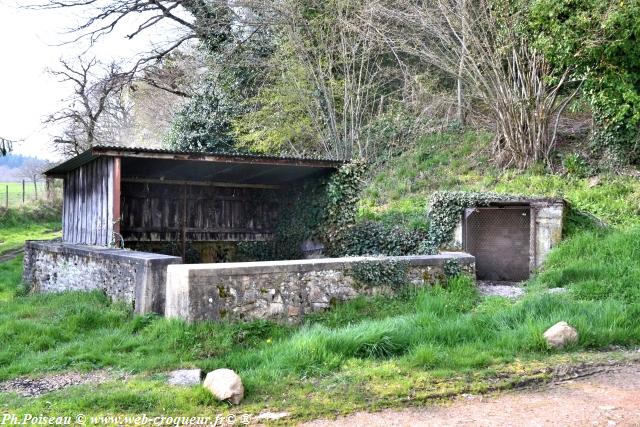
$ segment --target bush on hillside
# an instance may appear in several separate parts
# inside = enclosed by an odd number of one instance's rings
[[[426,237],[426,232],[419,230],[411,230],[398,226],[389,226],[379,222],[369,221],[363,221],[343,230],[329,249],[330,255],[335,256],[385,255],[390,256],[398,256],[416,254],[421,243]]]

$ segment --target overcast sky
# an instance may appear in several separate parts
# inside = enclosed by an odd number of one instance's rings
[[[54,152],[50,143],[54,130],[45,128],[42,123],[47,116],[60,108],[64,99],[71,92],[71,87],[59,83],[56,78],[46,73],[46,68],[54,68],[60,58],[72,59],[86,51],[86,46],[80,43],[59,45],[71,38],[65,31],[81,21],[91,11],[54,10],[38,11],[21,8],[28,1],[0,0],[0,137],[24,141],[14,147],[15,153],[40,157],[44,159],[59,160],[59,155]],[[152,50],[153,43],[160,43],[174,35],[176,30],[166,25],[130,40],[125,39],[126,28],[132,29],[136,22],[125,22],[122,29],[104,38],[91,48],[86,55],[107,62],[116,59],[131,60],[137,53]]]

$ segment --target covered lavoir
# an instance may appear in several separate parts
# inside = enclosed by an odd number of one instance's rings
[[[46,176],[64,179],[63,226],[63,242],[67,243],[111,247],[122,247],[177,255],[190,262],[213,262],[226,261],[236,242],[264,241],[271,239],[279,210],[286,207],[285,197],[293,187],[307,180],[321,179],[337,169],[343,162],[333,160],[234,154],[192,153],[166,150],[97,146],[47,171]]]

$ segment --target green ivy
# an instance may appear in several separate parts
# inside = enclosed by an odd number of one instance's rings
[[[407,283],[408,263],[400,260],[381,259],[379,260],[366,260],[355,263],[351,268],[350,274],[355,279],[356,283],[362,286],[372,287],[379,286],[389,286],[395,289],[403,286]]]
[[[435,192],[432,196],[427,213],[427,217],[429,224],[428,238],[422,242],[419,249],[419,253],[424,254],[434,254],[438,252],[439,248],[452,240],[455,229],[465,209],[473,207],[486,206],[495,201],[502,200],[513,199],[514,196],[492,193],[465,192],[451,191],[445,191],[441,192]]]
[[[357,206],[363,186],[366,169],[366,163],[360,159],[346,164],[330,177],[327,187],[326,194],[327,198],[326,215],[323,224],[326,230],[324,237],[324,242],[329,248],[334,240],[346,229],[354,225],[356,221]]]
[[[286,193],[276,193],[264,195],[280,205],[278,217],[274,231],[274,239],[269,242],[247,242],[238,245],[238,259],[243,261],[250,260],[268,260],[299,259],[303,257],[301,245],[305,240],[315,240],[324,244],[329,252],[341,231],[350,228],[355,222],[357,204],[362,186],[365,163],[358,161],[345,164],[327,178],[306,180],[291,188],[287,188]]]
[[[380,222],[370,221],[364,221],[345,229],[338,237],[331,247],[333,252],[329,255],[342,256],[377,255],[398,256],[416,254],[422,241],[426,239],[426,233],[421,230],[410,230],[401,226],[390,226]]]
[[[454,259],[449,259],[444,262],[443,269],[444,274],[446,279],[456,277],[462,274],[463,272],[462,268],[458,260]]]

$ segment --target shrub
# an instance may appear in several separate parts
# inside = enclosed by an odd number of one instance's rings
[[[345,229],[339,234],[336,242],[332,245],[330,253],[334,256],[382,255],[393,256],[416,254],[421,243],[426,237],[425,232],[420,230],[409,230],[405,228],[397,226],[389,226],[378,222],[370,221],[365,221]]]
[[[382,286],[386,285],[395,288],[399,288],[407,283],[408,263],[395,260],[380,260],[369,260],[356,263],[351,267],[351,275],[359,284],[367,286]]]

